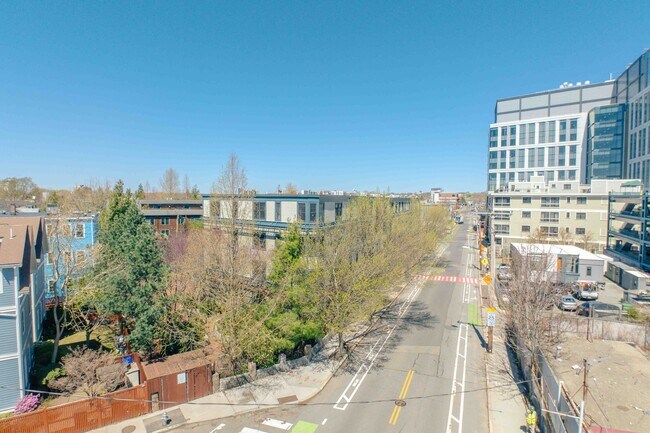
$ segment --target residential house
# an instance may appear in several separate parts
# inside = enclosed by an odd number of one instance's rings
[[[48,251],[48,243],[42,216],[8,216],[0,218],[0,385],[0,411],[8,411],[13,409],[18,401],[29,387],[29,374],[34,362],[33,345],[41,336],[45,314],[45,256]]]

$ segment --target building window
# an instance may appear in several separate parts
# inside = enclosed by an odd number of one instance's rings
[[[337,220],[342,217],[343,213],[343,203],[335,203],[335,217]]]
[[[530,233],[530,226],[526,225],[523,225],[521,229],[522,233]]]
[[[253,215],[253,219],[258,220],[266,220],[266,202],[254,202]]]
[[[577,119],[571,119],[570,122],[570,141],[576,141],[577,139]]]
[[[161,220],[161,225],[169,225],[170,221],[170,218],[168,217],[162,217]]]
[[[577,204],[587,204],[587,198],[585,197],[577,197]]]
[[[562,142],[566,142],[567,126],[567,120],[560,120],[559,125],[560,123],[559,132],[559,141]]]
[[[510,129],[510,146],[515,146],[516,144],[516,126],[511,126]]]
[[[570,219],[570,214],[571,216],[570,212],[566,212],[566,219]]]
[[[586,274],[587,276],[591,276],[592,274],[592,267],[587,267],[586,270]]]
[[[310,203],[310,222],[314,223],[317,219],[317,204],[315,203]]]
[[[531,218],[531,212],[529,211],[523,211],[522,214],[522,218]]]
[[[53,280],[48,280],[48,290],[51,294],[52,293],[55,291],[56,287],[56,282]]]
[[[575,234],[578,235],[585,235],[586,233],[586,229],[584,228],[576,228],[575,230]]]
[[[167,237],[170,236],[170,230],[164,229],[166,230],[160,230],[160,234],[163,236]]]
[[[276,201],[275,204],[275,221],[279,222],[282,221],[281,214],[281,203],[280,201]]]
[[[563,184],[563,189],[566,190],[571,190],[571,184]]]
[[[75,263],[79,264],[83,264],[84,263],[86,258],[86,254],[85,250],[78,250],[74,252],[75,259]]]
[[[509,207],[510,205],[510,197],[495,197],[495,203],[494,201],[495,206],[502,207]]]
[[[509,225],[505,224],[494,224],[495,234],[509,234]]]
[[[552,207],[554,208],[559,207],[559,197],[542,197],[541,202],[541,207]]]
[[[52,252],[48,252],[46,255],[46,264],[50,265],[53,264],[53,254]]]
[[[492,128],[490,129],[489,146],[490,148],[497,147],[498,139],[498,129],[496,128]]]
[[[85,226],[83,222],[78,222],[74,224],[74,237],[77,238],[84,238],[85,236]]]
[[[542,236],[549,237],[557,237],[559,233],[559,231],[558,227],[554,227],[540,226],[540,232]]]
[[[304,203],[298,203],[298,219],[301,221],[305,222],[306,220],[306,204]]]
[[[542,212],[541,215],[541,222],[551,222],[555,223],[559,222],[559,212]]]
[[[64,251],[63,254],[63,264],[66,265],[72,262],[72,252],[70,251]]]
[[[507,127],[501,127],[501,147],[505,147],[507,144],[507,131],[508,131]]]
[[[571,203],[571,197],[566,197],[566,203],[569,204]]]
[[[531,204],[532,200],[532,198],[530,197],[523,197],[522,200],[523,204]]]
[[[576,215],[576,219],[579,220],[586,220],[586,213],[582,212],[577,212]]]

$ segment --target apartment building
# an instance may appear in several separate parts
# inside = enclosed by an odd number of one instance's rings
[[[507,254],[512,242],[541,242],[572,243],[593,252],[601,253],[607,244],[607,228],[609,193],[641,193],[640,181],[594,179],[590,185],[584,185],[577,181],[546,182],[543,176],[532,176],[530,181],[510,183],[508,190],[494,192],[488,195],[488,205],[491,210],[492,223],[497,251]]]
[[[45,309],[45,256],[49,249],[42,216],[9,216],[0,218],[0,382],[3,386],[0,390],[0,412],[12,410],[29,387],[29,374],[34,362],[33,345],[41,336]]]
[[[283,231],[296,221],[300,221],[303,231],[308,232],[319,225],[325,225],[334,224],[344,216],[344,212],[356,195],[324,194],[320,195],[312,194],[307,195],[287,194],[255,194],[237,201],[240,221],[245,234],[255,238],[255,243],[259,248],[269,250],[274,248]],[[203,198],[203,220],[207,226],[213,224],[219,225],[230,217],[230,204],[228,198],[224,196],[205,194]],[[410,198],[398,197],[391,197],[390,202],[397,212],[407,211],[410,207]]]
[[[57,260],[77,262],[84,261],[89,258],[92,248],[96,242],[98,230],[98,215],[91,213],[66,216],[53,214],[45,217],[45,226],[50,250],[46,256],[45,275],[47,284],[46,299],[53,299],[56,290],[60,290],[62,281],[55,281],[55,268]]]
[[[143,199],[138,202],[141,212],[149,223],[153,226],[156,232],[164,236],[168,236],[172,234],[176,234],[188,220],[199,220],[203,215],[203,207],[204,201],[200,199]]]

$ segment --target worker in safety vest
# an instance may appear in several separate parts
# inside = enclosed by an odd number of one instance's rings
[[[527,431],[531,433],[533,433],[536,431],[537,417],[534,407],[531,405],[527,413],[526,418]]]

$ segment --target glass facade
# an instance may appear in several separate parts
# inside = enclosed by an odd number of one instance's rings
[[[586,183],[590,183],[592,179],[614,179],[623,177],[625,105],[619,104],[615,105],[597,107],[591,110],[588,116],[586,162]]]

